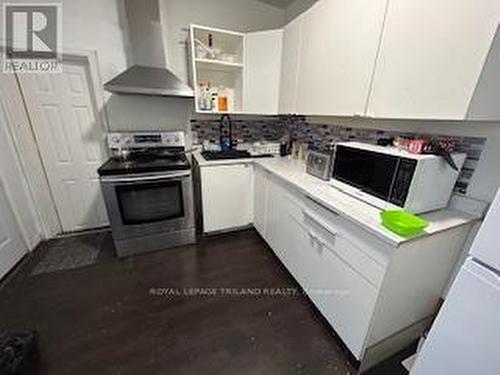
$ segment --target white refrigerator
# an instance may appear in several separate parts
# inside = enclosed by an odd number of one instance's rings
[[[469,255],[453,283],[448,295],[435,321],[411,371],[411,375],[441,375],[445,374],[462,375],[478,374],[485,375],[500,375],[500,190],[499,190],[472,245]]]

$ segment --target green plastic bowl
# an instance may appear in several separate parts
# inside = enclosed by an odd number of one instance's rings
[[[386,210],[381,212],[382,225],[391,231],[401,236],[405,237],[409,237],[414,236],[421,233],[429,224],[426,220],[402,210]]]

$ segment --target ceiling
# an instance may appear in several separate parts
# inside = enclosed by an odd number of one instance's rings
[[[286,8],[295,0],[259,0],[259,1],[272,5],[276,7],[282,8]]]

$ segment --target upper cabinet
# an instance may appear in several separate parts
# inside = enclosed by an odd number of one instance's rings
[[[245,34],[196,25],[191,25],[190,36],[191,84],[195,90],[195,107],[197,112],[205,113],[220,112],[242,112],[243,106],[243,90],[245,51]]]
[[[278,114],[279,83],[281,65],[282,37],[282,30],[275,30],[244,34],[232,31],[197,25],[190,25],[190,54],[191,84],[195,90],[195,108],[198,113],[233,113]]]
[[[278,113],[278,106],[280,83],[281,61],[283,30],[274,30],[250,33],[246,35],[245,48],[245,61],[243,95],[243,112],[249,113],[274,115]]]
[[[320,0],[303,15],[302,35],[298,81],[297,112],[308,115],[328,115],[351,116],[364,114],[385,14],[387,0]]]
[[[297,113],[298,80],[299,76],[300,52],[301,48],[303,20],[305,16],[301,15],[285,26],[283,33],[283,42],[281,66],[280,94],[279,97],[279,113],[286,114]]]
[[[367,110],[367,116],[383,118],[446,119],[454,120],[475,119],[491,120],[500,118],[500,107],[498,100],[500,93],[500,36],[497,31],[500,20],[500,0],[396,0],[389,3],[388,10],[373,82],[373,86]]]
[[[199,26],[191,26],[192,83],[196,91],[196,108],[198,112],[221,112],[259,114],[295,113],[307,115],[340,116],[363,116],[381,118],[462,120],[500,120],[500,0],[319,0],[308,10],[286,25],[284,29],[245,34]]]

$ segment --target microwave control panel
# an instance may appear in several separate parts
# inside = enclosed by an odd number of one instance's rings
[[[391,190],[390,197],[389,201],[394,204],[398,206],[403,207],[405,204],[414,174],[416,167],[417,161],[412,159],[401,158],[397,169],[395,179]]]

